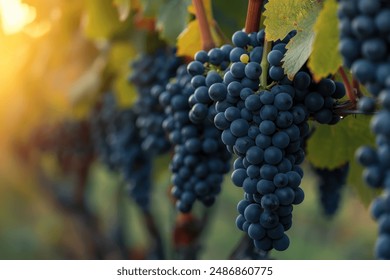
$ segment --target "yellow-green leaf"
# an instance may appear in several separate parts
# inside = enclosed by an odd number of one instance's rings
[[[279,39],[283,39],[290,31],[295,30],[299,32],[303,32],[311,28],[314,23],[311,24],[318,14],[321,6],[319,2],[322,1],[304,0],[270,0],[265,6],[265,10],[264,14],[265,18],[264,25],[265,25],[266,37],[268,41],[275,41]]]
[[[316,35],[313,45],[313,51],[309,60],[308,65],[313,75],[315,80],[319,80],[331,74],[335,74],[342,63],[341,57],[338,51],[339,36],[337,12],[337,4],[336,0],[327,0],[325,3],[323,8],[318,17],[317,21],[314,26],[314,31]]]
[[[201,48],[201,39],[198,21],[196,19],[192,21],[191,21],[183,32],[178,36],[177,47],[177,55],[180,56],[187,56],[192,58],[196,52],[200,50]]]
[[[118,42],[112,45],[109,56],[108,69],[115,78],[113,82],[114,91],[116,98],[119,107],[125,108],[129,107],[134,103],[137,98],[137,95],[135,87],[129,83],[127,78],[131,70],[128,62],[135,58],[137,54],[136,49],[132,46],[125,42]]]
[[[86,35],[91,38],[108,38],[120,27],[120,23],[117,14],[116,10],[112,3],[112,0],[99,0],[101,1],[87,0],[87,21],[85,29]]]
[[[348,116],[335,125],[317,125],[313,134],[309,139],[307,145],[307,159],[316,167],[333,169],[348,161],[353,160],[356,149],[362,145],[370,144],[374,142],[374,138],[373,134],[369,132],[369,125],[370,117],[366,116]]]
[[[374,141],[374,135],[369,130],[369,123],[371,118],[367,116],[348,116],[335,125],[319,125],[315,130],[312,136],[308,139],[307,148],[307,160],[316,167],[332,169],[337,167],[347,162],[350,164],[349,173],[347,183],[359,197],[363,204],[368,206],[372,199],[379,194],[378,191],[374,191],[365,184],[362,177],[363,169],[355,160],[355,153],[358,148],[363,145],[373,145]]]
[[[191,21],[183,31],[178,37],[177,44],[177,56],[184,56],[193,58],[196,52],[200,50],[202,46],[201,42],[201,38],[198,20],[196,19]],[[224,39],[219,36],[214,24],[210,25],[213,40],[218,47]]]
[[[306,62],[310,55],[312,50],[312,46],[315,38],[314,32],[310,31],[305,31],[301,32],[298,32],[289,42],[286,46],[287,50],[283,59],[282,59],[284,71],[287,75],[291,81],[295,75],[302,67]]]
[[[192,58],[196,52],[200,50],[202,46],[201,41],[201,37],[198,20],[194,18],[180,34],[177,39],[177,52],[178,56],[184,56]],[[213,18],[213,16],[211,0],[205,0],[204,5],[207,18],[208,19],[211,32],[215,45],[218,46],[224,41],[217,29],[218,28]],[[193,5],[188,6],[188,12],[192,14],[196,14]]]
[[[287,46],[287,51],[283,60],[283,67],[290,80],[306,62],[312,51],[312,47],[315,36],[313,28],[321,8],[321,1],[303,0],[270,0],[266,5],[264,14],[266,18],[264,22],[267,41],[275,41],[279,39],[284,39],[291,31],[295,30],[298,33],[290,41]]]

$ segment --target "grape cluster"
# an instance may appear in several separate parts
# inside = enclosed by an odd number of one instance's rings
[[[221,190],[221,186],[223,179],[223,175],[229,171],[229,161],[231,157],[220,138],[220,132],[216,129],[211,121],[207,119],[200,121],[192,122],[194,116],[190,112],[190,106],[188,101],[194,94],[194,88],[191,82],[191,78],[186,69],[186,65],[182,65],[178,69],[176,77],[165,88],[155,88],[159,97],[160,104],[165,108],[166,117],[163,123],[163,127],[169,136],[169,139],[174,146],[174,154],[170,166],[172,173],[172,184],[173,182],[172,194],[177,200],[177,209],[182,212],[187,212],[191,211],[193,205],[196,200],[200,201],[206,206],[210,206],[215,202],[215,197]]]
[[[154,87],[164,87],[168,83],[170,78],[174,77],[177,69],[182,62],[180,58],[177,57],[174,49],[158,49],[154,54],[143,54],[131,63],[132,73],[128,80],[135,85],[139,95],[137,100],[133,107],[134,111],[137,116],[136,124],[139,130],[139,133],[142,140],[142,149],[147,152],[153,154],[160,154],[166,152],[170,149],[170,144],[162,128],[162,123],[165,117],[164,110],[159,104],[158,97],[152,94]]]
[[[128,188],[129,194],[139,206],[143,210],[147,211],[150,207],[151,178],[152,164],[150,156],[145,152],[141,148],[142,143],[136,123],[137,116],[132,108],[119,110],[114,97],[113,93],[106,93],[103,97],[101,107],[94,111],[91,116],[91,125],[93,129],[92,139],[97,152],[102,161],[112,170],[116,170],[122,174]]]
[[[377,188],[385,188],[385,196],[389,196],[390,188],[390,130],[388,124],[390,117],[390,7],[389,1],[371,0],[340,0],[338,12],[340,23],[340,41],[339,48],[346,66],[350,68],[353,75],[359,82],[365,85],[374,99],[363,98],[359,103],[359,107],[364,111],[374,111],[377,102],[379,111],[371,120],[371,128],[376,136],[376,148],[365,146],[359,148],[356,153],[357,160],[365,167],[363,178],[370,187]],[[390,259],[390,245],[389,232],[380,228],[375,253],[378,259]],[[380,211],[373,215],[379,221],[387,216],[386,211]],[[376,209],[379,204],[389,203],[389,200],[379,200],[374,203]],[[390,203],[383,207],[389,207]]]
[[[319,197],[323,211],[326,216],[331,217],[335,214],[339,207],[340,202],[341,198],[341,192],[343,187],[346,183],[347,178],[349,169],[349,164],[348,162],[340,166],[332,169],[324,168],[319,168],[313,167],[313,169],[318,178],[318,189]]]
[[[292,205],[301,203],[304,198],[304,191],[299,187],[303,174],[300,164],[304,161],[303,140],[309,132],[308,119],[313,118],[322,123],[332,124],[339,120],[332,110],[336,103],[336,98],[342,97],[345,92],[343,87],[329,79],[325,79],[318,83],[313,82],[308,71],[303,70],[297,73],[292,82],[287,78],[282,67],[282,59],[286,50],[286,45],[295,32],[291,32],[284,40],[275,42],[267,57],[270,66],[267,76],[267,85],[260,85],[262,70],[261,63],[263,55],[265,34],[263,30],[249,34],[242,31],[235,32],[232,37],[233,45],[212,49],[207,53],[200,51],[195,56],[195,61],[188,64],[188,71],[192,76],[192,82],[195,88],[195,93],[189,101],[191,106],[190,118],[194,121],[200,121],[214,117],[214,124],[221,132],[221,139],[231,153],[237,156],[233,166],[234,170],[231,176],[233,183],[245,191],[244,199],[239,202],[237,208],[239,213],[236,222],[239,229],[246,232],[254,241],[256,248],[266,251],[273,249],[284,250],[289,246],[289,239],[285,233],[292,225]],[[219,66],[219,68],[210,67],[210,64]]]
[[[339,26],[340,34],[340,39],[339,50],[342,55],[345,66],[351,69],[352,73],[357,80],[366,86],[371,94],[378,96],[382,89],[390,85],[390,65],[389,58],[390,36],[390,3],[386,1],[376,0],[340,0],[338,12],[340,22]]]
[[[93,146],[96,153],[101,162],[102,162],[111,170],[115,170],[117,167],[117,161],[112,154],[112,148],[109,143],[107,137],[109,128],[109,124],[113,123],[117,112],[116,107],[116,101],[113,93],[109,92],[102,95],[101,105],[99,103],[99,108],[95,108],[92,112],[90,117],[91,127],[91,134]]]
[[[94,157],[94,151],[90,144],[91,142],[91,129],[88,122],[78,120],[66,119],[66,120],[51,125],[47,124],[37,127],[33,133],[31,139],[31,143],[42,152],[47,152],[54,155],[63,173],[79,172],[88,168]]]
[[[371,212],[372,216],[378,223],[379,235],[375,245],[375,253],[378,259],[386,259],[386,260],[390,259],[390,199],[390,192],[385,192],[383,196],[376,198],[373,202],[371,206]]]

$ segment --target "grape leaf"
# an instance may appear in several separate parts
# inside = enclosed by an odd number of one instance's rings
[[[267,41],[274,41],[285,38],[290,31],[296,30],[297,34],[290,41],[287,46],[287,51],[283,60],[283,67],[290,80],[306,62],[310,55],[312,50],[312,46],[315,38],[313,27],[315,23],[322,6],[322,1],[302,0],[270,0],[266,5],[264,14],[266,18],[264,22]]]
[[[158,13],[167,0],[140,0],[142,7],[142,12],[145,17],[157,17]]]
[[[214,17],[224,34],[229,34],[229,36],[234,33],[234,32],[243,28],[245,24],[245,20],[247,11],[243,7],[247,6],[248,1],[229,1],[228,5],[226,4],[226,0],[213,0],[212,3],[213,9],[213,13]]]
[[[178,36],[181,32],[185,29],[189,19],[188,7],[192,1],[189,0],[169,0],[161,9],[158,14],[157,21],[157,27],[160,31],[161,37],[166,40],[171,44],[175,44]]]
[[[120,23],[118,18],[116,9],[112,4],[112,0],[103,0],[99,1],[87,0],[87,21],[85,29],[86,35],[91,38],[108,38],[120,27]]]
[[[374,135],[369,132],[369,127],[370,117],[366,116],[348,116],[335,125],[321,125],[316,128],[313,134],[309,139],[307,145],[307,160],[311,162],[314,166],[322,168],[335,168],[349,161],[350,163],[350,168],[347,181],[347,185],[351,187],[359,197],[363,204],[368,206],[374,197],[379,193],[370,189],[364,182],[362,176],[363,168],[355,161],[355,152],[357,148],[363,145],[373,145],[374,141]]]
[[[337,12],[337,2],[334,0],[327,0],[325,3],[323,8],[318,17],[317,21],[314,26],[314,31],[316,35],[313,45],[313,51],[309,59],[308,65],[314,77],[317,81],[331,74],[335,74],[342,63],[341,57],[338,51],[339,36]]]
[[[191,21],[183,32],[178,36],[177,45],[177,55],[180,56],[187,56],[192,58],[196,52],[200,50],[201,48],[201,38],[198,21],[196,19],[192,21]]]
[[[177,39],[177,52],[178,56],[194,57],[195,53],[201,49],[202,45],[199,24],[198,20],[194,18],[180,34]],[[213,38],[215,45],[218,46],[223,42],[224,38],[221,38],[219,33],[215,22],[213,18],[213,14],[212,9],[211,0],[205,0],[204,4],[206,15],[209,23],[211,34]],[[188,9],[189,13],[195,14],[195,10],[192,4]]]
[[[314,41],[315,37],[314,32],[298,32],[289,42],[286,46],[287,50],[283,59],[282,59],[284,71],[287,76],[291,81],[295,75],[302,67],[306,62],[310,55],[312,50],[312,45]]]
[[[126,42],[116,42],[111,45],[108,61],[108,65],[105,73],[114,77],[113,84],[114,91],[116,98],[119,107],[126,108],[131,106],[136,101],[138,94],[137,96],[136,90],[133,84],[129,83],[127,78],[130,74],[131,70],[128,65],[127,61],[134,59],[137,55],[136,48]]]
[[[320,125],[316,127],[314,132],[308,140],[307,145],[307,158],[314,166],[322,168],[335,168],[346,162],[354,159],[354,155],[357,148],[363,145],[374,143],[374,138],[373,134],[368,132],[370,117],[364,116],[349,116],[342,119],[337,125]]]

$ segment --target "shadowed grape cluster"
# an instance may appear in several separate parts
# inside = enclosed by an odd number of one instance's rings
[[[152,160],[148,154],[141,149],[142,141],[136,123],[137,116],[132,108],[128,109],[118,109],[115,98],[112,93],[106,93],[103,97],[102,102],[98,108],[91,115],[92,138],[96,151],[100,158],[111,170],[115,170],[121,173],[128,187],[129,194],[135,201],[141,209],[149,210],[150,203]]]
[[[215,128],[212,121],[212,117],[200,120],[199,115],[203,115],[214,114],[205,108],[205,112],[201,112],[196,115],[190,110],[191,108],[188,100],[194,97],[196,93],[191,78],[186,69],[186,64],[179,67],[176,77],[164,88],[155,88],[159,97],[160,104],[165,108],[166,117],[163,123],[163,127],[169,136],[170,141],[174,147],[174,152],[170,167],[172,174],[172,194],[177,200],[176,205],[178,210],[182,212],[190,212],[196,199],[200,201],[206,206],[210,206],[214,203],[216,195],[220,193],[223,179],[223,175],[229,171],[229,163],[231,156],[226,149],[220,138],[220,134],[219,130]],[[203,96],[208,98],[207,91]]]
[[[177,69],[182,62],[180,58],[176,56],[175,50],[168,48],[166,49],[162,48],[151,54],[143,54],[131,63],[132,72],[128,80],[137,87],[138,98],[133,107],[137,118],[136,125],[140,132],[139,133],[142,140],[142,149],[152,155],[166,153],[170,148],[170,144],[162,128],[162,123],[165,117],[164,110],[160,105],[157,96],[153,95],[153,87],[164,87],[168,83],[170,78],[174,77]]]
[[[390,13],[390,2],[378,0],[340,0],[338,11],[340,22],[339,28],[340,32],[340,42],[339,47],[345,66],[349,67],[353,75],[358,81],[366,86],[372,97],[362,98],[359,102],[359,106],[363,111],[370,112],[375,110],[376,105],[378,105],[378,113],[372,118],[371,129],[376,135],[376,148],[365,146],[359,148],[356,153],[357,160],[365,167],[363,178],[370,187],[377,188],[385,188],[385,197],[389,196],[390,186],[390,128],[389,124],[390,116]],[[390,259],[390,231],[388,227],[380,227],[379,234],[375,250],[376,257],[380,259]],[[388,211],[380,211],[373,215],[379,221],[390,218]],[[385,198],[374,203],[375,207],[379,204],[389,203]]]

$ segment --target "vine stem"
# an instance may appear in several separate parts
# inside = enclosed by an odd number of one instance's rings
[[[349,80],[343,68],[341,66],[338,70],[342,78],[344,85],[346,89],[346,93],[350,101],[354,104],[356,104],[356,96]]]
[[[249,0],[246,18],[245,27],[245,32],[249,34],[249,33],[256,32],[259,30],[260,21],[261,15],[261,11],[263,0]]]
[[[260,83],[262,88],[266,88],[267,86],[268,72],[269,64],[267,58],[269,52],[271,51],[272,47],[272,42],[265,39],[264,40],[264,46],[261,63],[261,67],[262,71],[260,79]]]
[[[192,0],[193,5],[195,9],[196,17],[198,21],[200,30],[202,47],[203,50],[207,51],[215,47],[215,44],[211,34],[210,25],[207,18],[206,12],[204,7],[203,0]]]
[[[355,91],[357,97],[360,98],[363,96],[361,91],[360,89],[360,85],[358,81],[354,78],[353,77],[352,84],[353,88]]]

